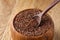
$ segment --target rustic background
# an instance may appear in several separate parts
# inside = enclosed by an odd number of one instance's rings
[[[23,9],[34,8],[38,8],[42,10],[43,10],[52,2],[54,1],[52,0],[0,0],[0,40],[12,40],[10,30],[10,26],[11,28],[10,24],[12,21],[12,20],[16,14],[20,11],[25,10]],[[54,40],[60,40],[60,3],[57,4],[57,5],[48,12],[48,14],[52,17],[54,24],[55,28],[54,26],[55,29],[54,38]]]

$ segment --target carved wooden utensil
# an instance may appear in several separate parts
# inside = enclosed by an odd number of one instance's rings
[[[35,23],[36,27],[40,25],[41,21],[43,15],[45,14],[52,8],[58,3],[60,2],[60,0],[55,0],[43,11],[41,12],[43,13],[39,12],[41,13],[36,15],[32,18],[34,19],[29,23],[30,24],[26,26],[28,26],[32,24],[32,22],[37,21],[38,25],[36,24]],[[33,25],[34,25],[34,24],[33,23]]]

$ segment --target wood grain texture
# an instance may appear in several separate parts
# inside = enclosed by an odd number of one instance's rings
[[[25,9],[29,9],[29,8],[39,8],[39,9],[44,10],[53,0],[0,0],[0,40],[13,40],[11,39],[10,27],[12,26],[10,25],[14,17],[19,12]],[[60,3],[57,4],[55,7],[50,10],[48,13],[49,15],[51,15],[52,18],[54,22],[54,25],[55,25],[55,35],[54,35],[54,40],[60,40]],[[11,10],[12,10],[12,13],[11,13]],[[13,8],[13,6],[15,7]],[[14,9],[12,10],[12,8]],[[16,2],[15,2],[16,1]],[[14,5],[15,5],[15,6]]]

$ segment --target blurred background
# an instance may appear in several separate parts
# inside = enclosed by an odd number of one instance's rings
[[[54,1],[55,0],[0,0],[0,40],[12,40],[10,30],[10,26],[11,28],[10,24],[12,21],[15,15],[19,12],[25,9],[34,8],[38,8],[43,11],[48,5]],[[48,10],[48,13],[51,17],[54,23],[54,30],[55,28],[54,33],[54,40],[60,40],[60,3],[57,4],[57,5],[53,7],[49,12]]]

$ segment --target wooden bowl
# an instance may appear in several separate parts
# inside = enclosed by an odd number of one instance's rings
[[[11,35],[13,40],[53,40],[54,34],[54,24],[50,16],[51,15],[46,14],[46,16],[49,18],[47,19],[50,20],[51,23],[51,26],[50,24],[50,23],[48,23],[50,25],[50,28],[48,25],[49,28],[46,32],[41,35],[35,36],[26,36],[18,32],[15,28],[13,24],[13,22],[16,16],[14,18],[11,25],[12,25],[11,28]],[[27,10],[32,10],[30,9],[24,9]],[[22,11],[18,13],[24,12]],[[45,27],[44,23],[43,26]],[[37,9],[32,9],[35,10]],[[17,13],[17,15],[18,15],[18,14]],[[44,17],[43,16],[43,18],[44,18]],[[47,21],[48,22],[49,22],[49,21]],[[44,28],[43,27],[43,29],[44,29]],[[43,31],[43,30],[42,29],[42,31]]]

